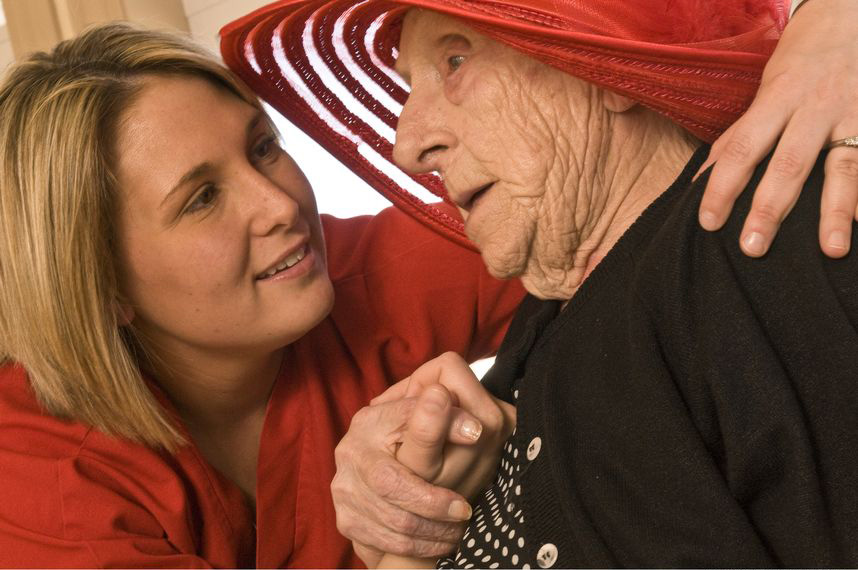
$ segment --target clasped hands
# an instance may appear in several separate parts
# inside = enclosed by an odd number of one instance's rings
[[[369,567],[377,567],[385,553],[434,559],[453,550],[464,532],[464,523],[471,515],[469,500],[489,485],[496,471],[502,447],[515,425],[515,407],[491,396],[480,383],[463,359],[454,353],[447,353],[419,367],[412,375],[393,386],[354,416],[349,431],[335,450],[337,473],[332,483],[339,532],[352,539],[357,553]]]

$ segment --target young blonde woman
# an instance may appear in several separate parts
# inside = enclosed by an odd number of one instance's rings
[[[492,352],[522,292],[488,277],[475,253],[453,244],[396,210],[346,221],[318,215],[311,188],[295,163],[280,148],[272,125],[247,87],[205,53],[177,37],[110,24],[15,65],[0,88],[0,324],[0,554],[0,566],[61,567],[328,567],[360,565],[347,540],[338,535],[329,487],[335,470],[333,450],[355,411],[396,380],[443,351],[453,350],[477,357]],[[478,438],[481,426],[464,414],[450,436],[464,442]],[[469,506],[455,502],[448,520],[465,520]],[[424,531],[433,536],[446,527],[429,525]]]

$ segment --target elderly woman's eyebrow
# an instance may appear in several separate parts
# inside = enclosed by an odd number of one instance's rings
[[[449,33],[442,36],[437,40],[436,45],[440,47],[456,47],[455,44],[460,44],[462,48],[471,48],[471,41],[465,36],[460,33]]]
[[[460,33],[448,33],[438,37],[431,45],[433,49],[453,47],[461,47],[461,49],[470,49],[472,45],[468,38]],[[411,77],[409,67],[405,62],[409,58],[402,55],[409,52],[403,50],[399,52],[399,56],[394,64],[394,69],[406,83],[410,85],[411,81]]]

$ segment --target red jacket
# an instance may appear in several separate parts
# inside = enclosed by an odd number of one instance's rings
[[[42,567],[336,567],[361,565],[348,543],[337,531],[329,486],[335,472],[333,451],[355,412],[392,383],[442,351],[455,350],[472,359],[494,352],[523,291],[517,284],[497,282],[486,274],[478,255],[450,243],[397,210],[388,209],[377,216],[342,220],[325,216],[323,222],[328,244],[329,266],[337,297],[331,316],[289,348],[268,406],[259,455],[256,518],[255,522],[238,487],[220,475],[192,444],[172,456],[109,436],[81,424],[59,420],[40,411],[24,372],[19,366],[0,367],[0,566]]]

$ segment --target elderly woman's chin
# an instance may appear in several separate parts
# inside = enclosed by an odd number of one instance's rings
[[[574,266],[574,252],[563,248],[549,257],[538,244],[534,244],[529,240],[517,240],[506,232],[499,231],[486,240],[474,235],[468,235],[479,247],[483,261],[492,277],[503,280],[520,279],[527,292],[542,300],[568,300],[573,296],[584,277],[584,272]]]

